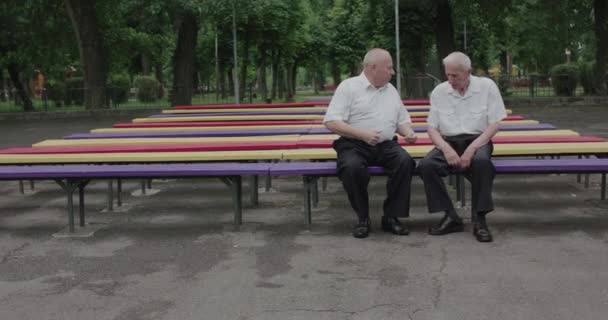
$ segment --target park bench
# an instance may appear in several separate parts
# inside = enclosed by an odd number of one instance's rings
[[[327,162],[289,162],[267,163],[195,163],[191,164],[177,163],[109,165],[60,165],[0,166],[0,180],[52,180],[61,186],[66,194],[69,232],[74,232],[74,214],[73,193],[78,190],[79,197],[79,222],[81,227],[85,225],[84,196],[85,187],[90,181],[98,179],[141,179],[164,178],[219,178],[231,188],[235,224],[242,224],[242,177],[247,176],[299,176],[303,177],[305,224],[312,224],[311,209],[318,199],[317,182],[320,177],[336,176],[336,163],[332,161]],[[561,173],[602,173],[601,186],[601,200],[606,199],[606,173],[608,173],[608,159],[587,159],[511,160],[494,160],[497,174],[538,174]],[[369,167],[369,173],[377,175],[385,174],[382,167]],[[257,192],[252,194],[252,202],[257,203]],[[257,190],[257,179],[252,188]]]
[[[200,105],[180,106],[176,106],[175,109],[217,109],[252,108],[275,108],[298,107],[328,106],[329,101],[317,101],[315,102],[307,102],[285,103],[268,103],[246,104],[241,104],[237,105],[235,104],[213,105]],[[406,106],[429,105],[429,99],[414,99],[412,100],[404,100],[403,103]]]
[[[90,133],[96,134],[101,133],[120,133],[143,132],[199,132],[222,131],[228,131],[235,130],[235,126],[193,126],[189,127],[179,126],[164,126],[160,127],[142,127],[120,128],[100,128],[91,130]],[[239,131],[255,131],[281,129],[325,129],[324,125],[319,123],[317,124],[302,123],[300,124],[275,124],[243,126],[238,128]],[[538,121],[534,120],[509,120],[500,122],[502,130],[507,130],[509,126],[515,126],[520,127],[523,125],[538,125]],[[426,122],[415,122],[410,125],[414,128],[427,127]]]
[[[506,160],[498,159],[493,160],[497,174],[563,174],[567,173],[586,174],[597,173],[601,174],[601,191],[600,199],[606,200],[606,173],[608,173],[608,159],[585,158],[583,159],[532,159],[528,160],[516,159],[510,159]],[[311,212],[313,207],[318,201],[318,179],[322,177],[330,177],[337,176],[336,163],[333,161],[325,162],[282,162],[273,164],[270,168],[269,174],[272,176],[302,176],[304,189],[304,206],[305,224],[309,226],[312,222]],[[373,175],[384,175],[384,170],[380,167],[372,166],[368,168],[368,172]],[[464,195],[459,192],[461,199],[463,202]]]
[[[275,125],[305,125],[322,124],[322,120],[270,120],[252,121],[241,120],[237,121],[226,121],[204,122],[174,122],[152,123],[117,123],[112,126],[114,128],[148,128],[171,127],[209,127],[252,126]],[[513,115],[505,118],[504,121],[512,121],[525,120],[523,116]],[[427,118],[413,118],[411,122],[415,123],[426,122]]]
[[[79,201],[79,225],[83,228],[85,224],[84,195],[85,188],[90,181],[98,179],[137,179],[168,178],[220,178],[231,190],[234,214],[234,224],[242,224],[242,176],[248,176],[267,175],[270,165],[266,163],[194,163],[190,164],[178,163],[166,163],[160,164],[92,165],[44,165],[22,166],[0,166],[0,180],[53,180],[66,192],[67,202],[68,226],[70,234],[74,232],[74,215],[73,194],[78,189]]]

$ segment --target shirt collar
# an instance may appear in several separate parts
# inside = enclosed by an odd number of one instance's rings
[[[460,96],[460,94],[450,85],[448,85],[448,88],[447,93],[456,96],[463,98],[469,97],[473,95],[474,94],[481,92],[481,88],[480,84],[478,80],[478,77],[471,75],[469,79],[469,85],[466,92],[464,96]]]
[[[382,87],[378,88],[377,88],[372,84],[371,83],[363,72],[360,73],[359,78],[361,82],[364,86],[365,89],[370,88],[378,90],[383,90],[387,88],[388,84],[388,83]]]

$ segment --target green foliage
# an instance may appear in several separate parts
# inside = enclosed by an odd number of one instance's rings
[[[585,94],[589,95],[593,95],[598,93],[597,87],[595,82],[597,74],[596,67],[596,63],[593,61],[584,61],[579,63],[579,74],[580,82]]]
[[[561,64],[553,67],[550,72],[551,76],[552,83],[554,90],[555,94],[559,96],[574,96],[578,82],[578,77],[579,71],[578,67],[574,64]]]
[[[140,76],[135,78],[134,83],[134,87],[137,88],[137,99],[142,102],[153,102],[160,98],[159,96],[160,84],[155,78],[147,76]]]
[[[64,82],[49,80],[46,84],[46,96],[48,100],[54,102],[55,106],[59,107],[63,106],[64,102],[66,99],[66,86]]]
[[[66,88],[65,99],[65,105],[84,105],[84,98],[85,88],[84,79],[81,77],[73,77],[66,80],[65,83]]]
[[[130,79],[127,74],[118,74],[113,76],[112,74],[110,82],[108,86],[109,96],[113,104],[120,104],[124,103],[128,101],[128,97],[131,86]]]

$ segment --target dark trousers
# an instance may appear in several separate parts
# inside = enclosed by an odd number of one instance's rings
[[[453,211],[454,207],[446,189],[445,184],[442,178],[449,174],[458,172],[458,169],[450,168],[442,152],[438,149],[434,148],[418,163],[418,168],[424,183],[428,209],[431,213],[443,211]],[[493,151],[493,144],[490,142],[477,150],[472,160],[469,168],[462,172],[467,179],[471,182],[472,188],[472,212],[484,214],[493,210],[492,188],[495,175],[495,168],[491,160],[491,156]],[[463,154],[466,149],[479,135],[459,135],[451,137],[443,137],[449,143],[459,156]]]
[[[409,217],[410,189],[412,177],[415,167],[415,162],[405,150],[394,140],[385,141],[374,146],[369,145],[363,141],[341,137],[332,144],[337,152],[337,165],[338,175],[347,193],[351,205],[360,220],[365,220],[369,218],[369,202],[367,189],[370,178],[367,168],[371,166],[382,166],[388,177],[386,188],[388,193],[383,206],[384,215],[395,217]]]

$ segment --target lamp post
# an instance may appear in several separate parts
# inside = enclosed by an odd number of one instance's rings
[[[232,4],[233,6],[232,22],[233,40],[233,51],[234,69],[233,76],[234,82],[235,104],[240,104],[240,99],[239,95],[240,91],[239,84],[238,69],[237,48],[237,44],[236,21],[236,6],[234,0]]]
[[[399,0],[395,0],[395,33],[396,55],[396,80],[397,90],[400,96],[401,96],[401,79],[400,56],[400,51],[399,18]]]

